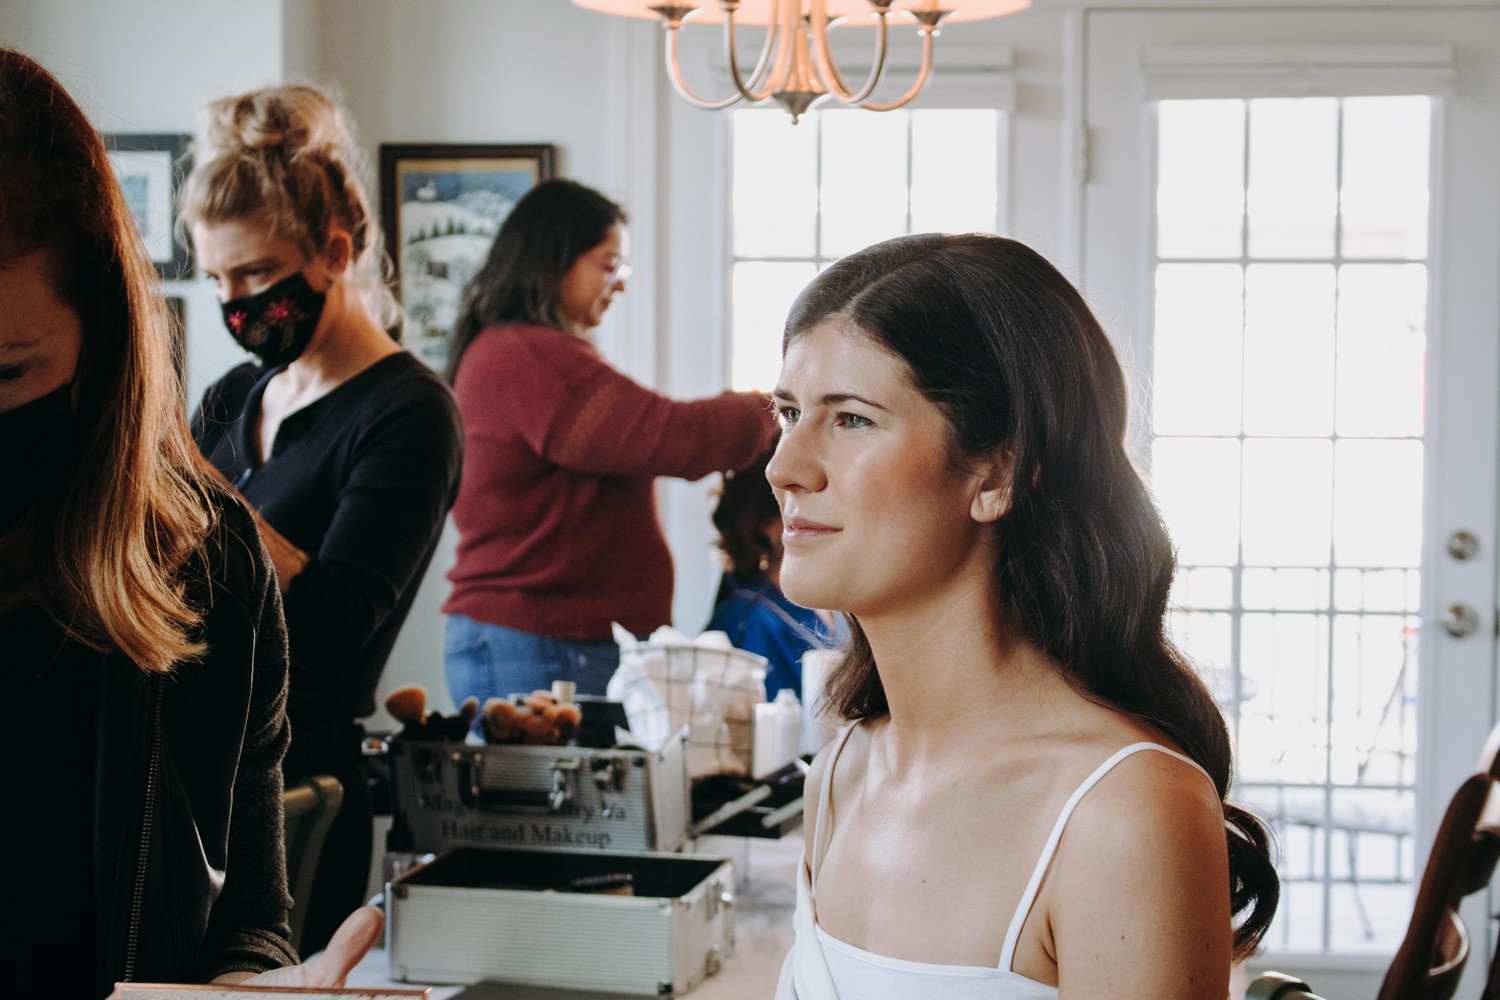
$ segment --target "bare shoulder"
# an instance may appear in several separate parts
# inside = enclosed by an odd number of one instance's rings
[[[1064,834],[1073,854],[1094,858],[1110,856],[1110,864],[1156,857],[1168,852],[1217,855],[1226,853],[1222,806],[1211,780],[1195,765],[1169,754],[1144,749],[1122,759],[1089,790],[1079,802]]]
[[[1194,766],[1168,754],[1146,749],[1122,759],[1083,796],[1067,826],[1053,862],[1047,914],[1059,956],[1059,983],[1069,982],[1083,996],[1107,982],[1132,984],[1124,993],[1145,995],[1158,986],[1186,995],[1222,998],[1227,984],[1231,933],[1227,849],[1221,802],[1211,781]]]

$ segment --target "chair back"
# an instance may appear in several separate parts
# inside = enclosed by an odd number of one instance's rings
[[[1280,973],[1268,972],[1256,978],[1250,985],[1245,995],[1246,1000],[1321,1000],[1305,982]]]
[[[288,888],[294,903],[289,915],[291,947],[300,950],[300,939],[315,875],[327,832],[338,812],[343,799],[343,786],[332,775],[314,775],[286,787],[284,798],[284,835]]]
[[[1500,932],[1497,936],[1485,987],[1481,995],[1481,1000],[1500,1000]]]
[[[1464,780],[1451,799],[1436,836],[1418,889],[1411,922],[1378,994],[1378,1000],[1450,1000],[1454,995],[1470,952],[1470,937],[1458,911],[1463,898],[1488,886],[1500,857],[1500,796],[1492,794],[1500,776],[1500,723],[1491,732],[1477,772]]]

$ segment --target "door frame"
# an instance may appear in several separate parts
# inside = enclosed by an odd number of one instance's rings
[[[1434,102],[1429,255],[1428,384],[1425,437],[1428,468],[1424,493],[1423,625],[1435,624],[1433,610],[1461,600],[1479,611],[1482,628],[1467,639],[1453,639],[1435,627],[1426,628],[1418,706],[1423,752],[1419,758],[1415,873],[1418,877],[1447,797],[1473,765],[1484,735],[1500,713],[1500,686],[1496,680],[1496,580],[1500,573],[1500,490],[1500,290],[1500,94],[1500,4],[1429,4],[1355,9],[1341,4],[1291,9],[1244,4],[1206,9],[1133,8],[1125,5],[1081,8],[1069,16],[1068,37],[1076,56],[1069,84],[1068,162],[1076,171],[1064,211],[1068,264],[1108,330],[1125,331],[1116,343],[1137,387],[1150,386],[1151,268],[1154,234],[1155,112],[1135,63],[1136,91],[1124,77],[1127,54],[1149,44],[1300,44],[1317,35],[1288,26],[1295,22],[1343,25],[1319,40],[1327,44],[1442,42],[1454,45],[1456,70],[1453,92]],[[1346,955],[1274,956],[1277,967],[1306,975],[1320,991],[1335,995],[1372,995],[1389,957]],[[1465,910],[1476,946],[1463,988],[1475,993],[1493,943],[1480,899]],[[1438,554],[1439,541],[1460,527],[1480,537],[1482,555],[1462,563]],[[1143,405],[1133,419],[1133,441],[1149,441]],[[1431,26],[1432,39],[1411,28],[1415,21]],[[1108,87],[1100,78],[1112,61]],[[1461,734],[1445,743],[1441,733]],[[1495,28],[1475,31],[1474,22]]]

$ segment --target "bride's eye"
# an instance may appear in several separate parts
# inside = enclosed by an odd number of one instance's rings
[[[859,430],[874,426],[874,422],[865,416],[848,412],[839,412],[836,418],[836,426]]]

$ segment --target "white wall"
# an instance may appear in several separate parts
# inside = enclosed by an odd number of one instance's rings
[[[0,0],[0,38],[46,64],[63,82],[102,131],[187,131],[204,100],[230,89],[247,87],[279,77],[282,71],[281,2],[268,0],[210,7],[190,0],[132,0],[131,4],[69,0]]]
[[[0,0],[0,40],[33,56],[55,73],[102,132],[193,132],[199,108],[211,98],[278,80],[283,76],[283,9],[296,12],[297,0],[257,0],[208,8],[190,0],[133,0],[129,4],[78,0]],[[245,356],[222,331],[220,314],[211,289],[200,279],[167,283],[166,293],[185,298],[188,328],[188,399],[195,401],[216,377]]]
[[[38,58],[60,76],[102,130],[190,132],[201,104],[209,98],[290,77],[333,86],[343,93],[373,164],[378,144],[390,142],[552,143],[558,147],[558,170],[622,201],[631,215],[635,280],[598,335],[605,353],[635,378],[682,398],[713,394],[728,382],[724,343],[728,314],[724,267],[728,166],[724,151],[724,115],[690,108],[672,93],[660,65],[660,33],[654,24],[601,16],[562,0],[251,0],[232,5],[170,0],[0,0],[0,38]],[[1003,48],[1013,49],[1016,105],[1012,134],[1009,228],[1067,266],[1065,78],[1066,14],[1034,9],[999,21],[950,26],[939,41],[939,64],[981,67]],[[678,570],[676,625],[694,632],[706,621],[716,577],[705,482],[664,482],[658,495]],[[436,705],[448,706],[442,674],[441,614],[455,539],[450,525],[394,653],[381,690],[416,680],[426,684]],[[190,399],[241,356],[224,332],[207,283],[192,280],[168,287],[188,299]],[[717,32],[689,32],[687,59],[705,88],[727,86],[715,69]]]

